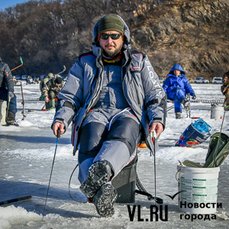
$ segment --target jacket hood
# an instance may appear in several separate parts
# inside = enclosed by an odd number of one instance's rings
[[[93,51],[94,55],[98,56],[99,49],[101,49],[101,48],[98,43],[98,26],[99,22],[105,15],[102,17],[101,17],[95,25],[93,31],[93,40],[94,38],[93,47]],[[124,24],[124,41],[123,48],[126,49],[131,49],[130,38],[130,32],[129,28],[123,19],[118,15],[117,16],[122,20]]]
[[[177,70],[181,71],[181,75],[185,75],[185,72],[181,66],[182,65],[176,64],[175,64],[170,71],[168,75],[172,75],[170,74],[174,75],[173,72],[175,70]]]

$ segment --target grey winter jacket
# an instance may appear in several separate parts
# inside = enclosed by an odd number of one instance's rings
[[[122,81],[122,87],[124,95],[129,105],[142,125],[143,128],[144,138],[149,148],[153,151],[153,145],[149,130],[149,126],[154,122],[161,122],[165,127],[165,120],[166,98],[164,91],[161,86],[158,77],[153,68],[147,56],[139,51],[131,51],[129,42],[130,40],[129,29],[125,23],[124,41],[123,52],[124,55]],[[59,93],[58,98],[60,107],[56,113],[53,124],[57,121],[63,123],[66,129],[73,120],[72,133],[72,142],[74,146],[74,153],[77,149],[78,143],[78,134],[82,123],[86,115],[89,111],[97,102],[101,91],[103,75],[103,66],[101,48],[96,44],[98,23],[94,27],[94,38],[95,42],[93,47],[93,51],[80,56],[70,70],[66,83]]]
[[[5,88],[9,91],[14,92],[14,83],[12,74],[8,65],[9,64],[3,63],[5,62],[0,61],[0,87],[4,87]]]

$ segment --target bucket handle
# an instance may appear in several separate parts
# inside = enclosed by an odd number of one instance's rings
[[[178,182],[177,174],[182,170],[180,169],[176,172],[175,177],[175,178]]]
[[[181,171],[180,167],[175,175],[175,178],[178,182],[177,174]],[[180,164],[181,165],[182,165],[181,161],[178,160],[178,161]]]

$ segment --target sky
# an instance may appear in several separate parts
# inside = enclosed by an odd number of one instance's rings
[[[119,228],[126,229],[150,229],[154,228],[167,229],[197,228],[208,229],[226,229],[229,221],[219,218],[224,213],[229,220],[229,199],[228,195],[229,183],[229,155],[220,167],[219,175],[218,188],[218,198],[217,203],[222,203],[222,208],[218,208],[216,219],[210,218],[201,218],[207,209],[193,209],[202,211],[190,219],[190,215],[178,210],[178,195],[171,199],[168,195],[173,196],[178,190],[178,180],[179,174],[177,166],[179,161],[189,160],[200,163],[205,161],[210,138],[201,144],[194,147],[175,147],[176,142],[186,127],[196,120],[185,117],[186,112],[182,112],[182,119],[176,120],[173,109],[168,112],[166,127],[157,142],[159,146],[156,151],[156,157],[157,197],[163,198],[164,202],[163,208],[168,207],[168,221],[162,221],[160,216],[158,221],[150,221],[150,213],[156,209],[154,202],[141,195],[135,195],[135,205],[141,206],[134,212],[132,204],[130,207],[131,213],[134,217],[132,222],[128,211],[127,204],[115,204],[115,215],[110,218],[100,218],[97,213],[93,204],[88,203],[86,197],[79,191],[78,168],[73,175],[70,184],[71,194],[74,200],[70,199],[68,186],[70,176],[77,163],[77,156],[72,157],[72,146],[70,142],[71,125],[59,140],[49,191],[45,208],[45,202],[55,148],[56,140],[50,127],[55,111],[40,111],[45,101],[39,101],[40,92],[38,84],[27,84],[23,80],[23,91],[25,102],[25,116],[22,120],[22,95],[20,86],[15,86],[18,110],[16,120],[19,126],[0,126],[0,202],[22,197],[33,196],[29,199],[0,206],[0,229],[48,229],[52,228],[59,229],[73,229],[77,228],[88,229],[98,228],[103,229],[115,229]],[[223,100],[219,84],[191,84],[197,96],[197,103],[191,103],[191,117],[202,117],[212,128],[211,134],[219,131],[222,123],[218,116],[216,120],[210,118],[211,104],[198,102],[202,100]],[[147,149],[141,148],[138,157],[137,171],[138,176],[146,190],[154,195],[154,160]],[[222,129],[223,133],[229,134],[228,124],[229,112],[228,112]],[[215,187],[209,194],[214,193]]]
[[[27,2],[30,0],[1,0],[0,6],[0,10],[4,10],[6,8],[16,6],[14,5]]]

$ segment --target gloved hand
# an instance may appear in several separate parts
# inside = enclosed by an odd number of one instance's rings
[[[196,100],[194,99],[196,99],[196,95],[194,94],[192,97],[192,99]]]
[[[47,97],[44,98],[44,99],[47,104],[49,102],[49,98]]]
[[[8,101],[9,101],[14,97],[14,93],[10,91],[8,93]]]

